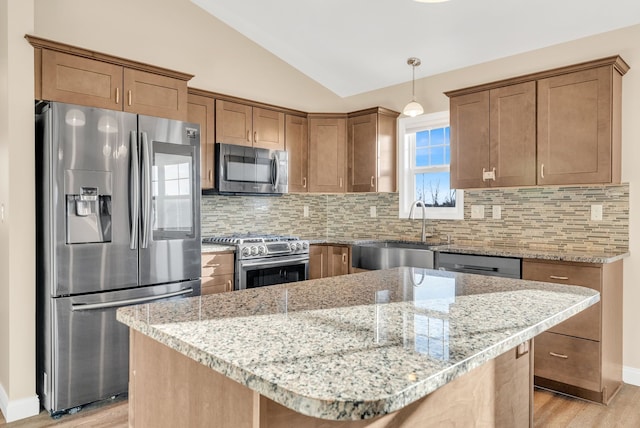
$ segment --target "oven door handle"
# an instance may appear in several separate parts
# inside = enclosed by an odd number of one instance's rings
[[[285,266],[294,264],[299,263],[309,263],[309,257],[300,257],[298,258],[287,259],[285,260],[281,259],[272,261],[261,261],[245,262],[241,262],[241,268],[260,266],[258,267],[267,266],[272,266],[276,265]]]

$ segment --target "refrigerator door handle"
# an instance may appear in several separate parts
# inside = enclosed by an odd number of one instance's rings
[[[142,239],[141,248],[148,248],[149,244],[149,237],[151,226],[151,162],[151,156],[147,134],[146,132],[141,132],[142,146],[142,165],[143,169],[142,174]]]
[[[130,228],[130,249],[133,250],[137,249],[138,240],[139,218],[139,207],[140,199],[139,195],[140,181],[139,166],[138,151],[136,131],[130,131],[130,153],[131,151],[129,178]]]
[[[137,298],[121,300],[109,302],[78,304],[71,304],[71,310],[74,311],[94,310],[109,308],[151,302],[157,300],[185,295],[193,293],[193,289],[192,287],[178,291],[154,296]]]

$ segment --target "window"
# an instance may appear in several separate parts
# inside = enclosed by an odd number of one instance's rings
[[[399,124],[399,196],[400,202],[399,217],[408,218],[412,203],[417,200],[423,201],[427,206],[426,217],[432,219],[463,219],[463,190],[450,189],[450,139],[449,112],[442,112],[432,114],[400,119]],[[419,208],[414,214],[415,218],[421,218],[423,209]]]

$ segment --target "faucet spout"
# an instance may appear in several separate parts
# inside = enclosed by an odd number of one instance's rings
[[[426,242],[426,206],[424,202],[420,200],[417,200],[413,202],[411,206],[409,215],[409,219],[414,219],[413,214],[414,210],[417,206],[421,206],[422,208],[422,220],[421,241],[422,243]]]

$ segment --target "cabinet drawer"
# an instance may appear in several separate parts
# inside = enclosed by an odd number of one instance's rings
[[[233,291],[234,274],[227,274],[225,275],[219,275],[211,277],[201,277],[201,293],[202,295],[218,293],[229,291]]]
[[[205,253],[201,255],[202,272],[201,277],[208,277],[216,275],[230,274],[234,273],[234,253]]]
[[[588,340],[547,332],[543,332],[535,338],[534,347],[535,351],[534,370],[535,376],[553,380],[586,389],[596,391],[601,391],[600,350],[600,343]]]
[[[602,292],[601,267],[585,266],[561,263],[554,263],[525,260],[523,264],[523,279],[548,282],[584,286]],[[597,341],[601,341],[601,301],[549,330],[551,332]]]

